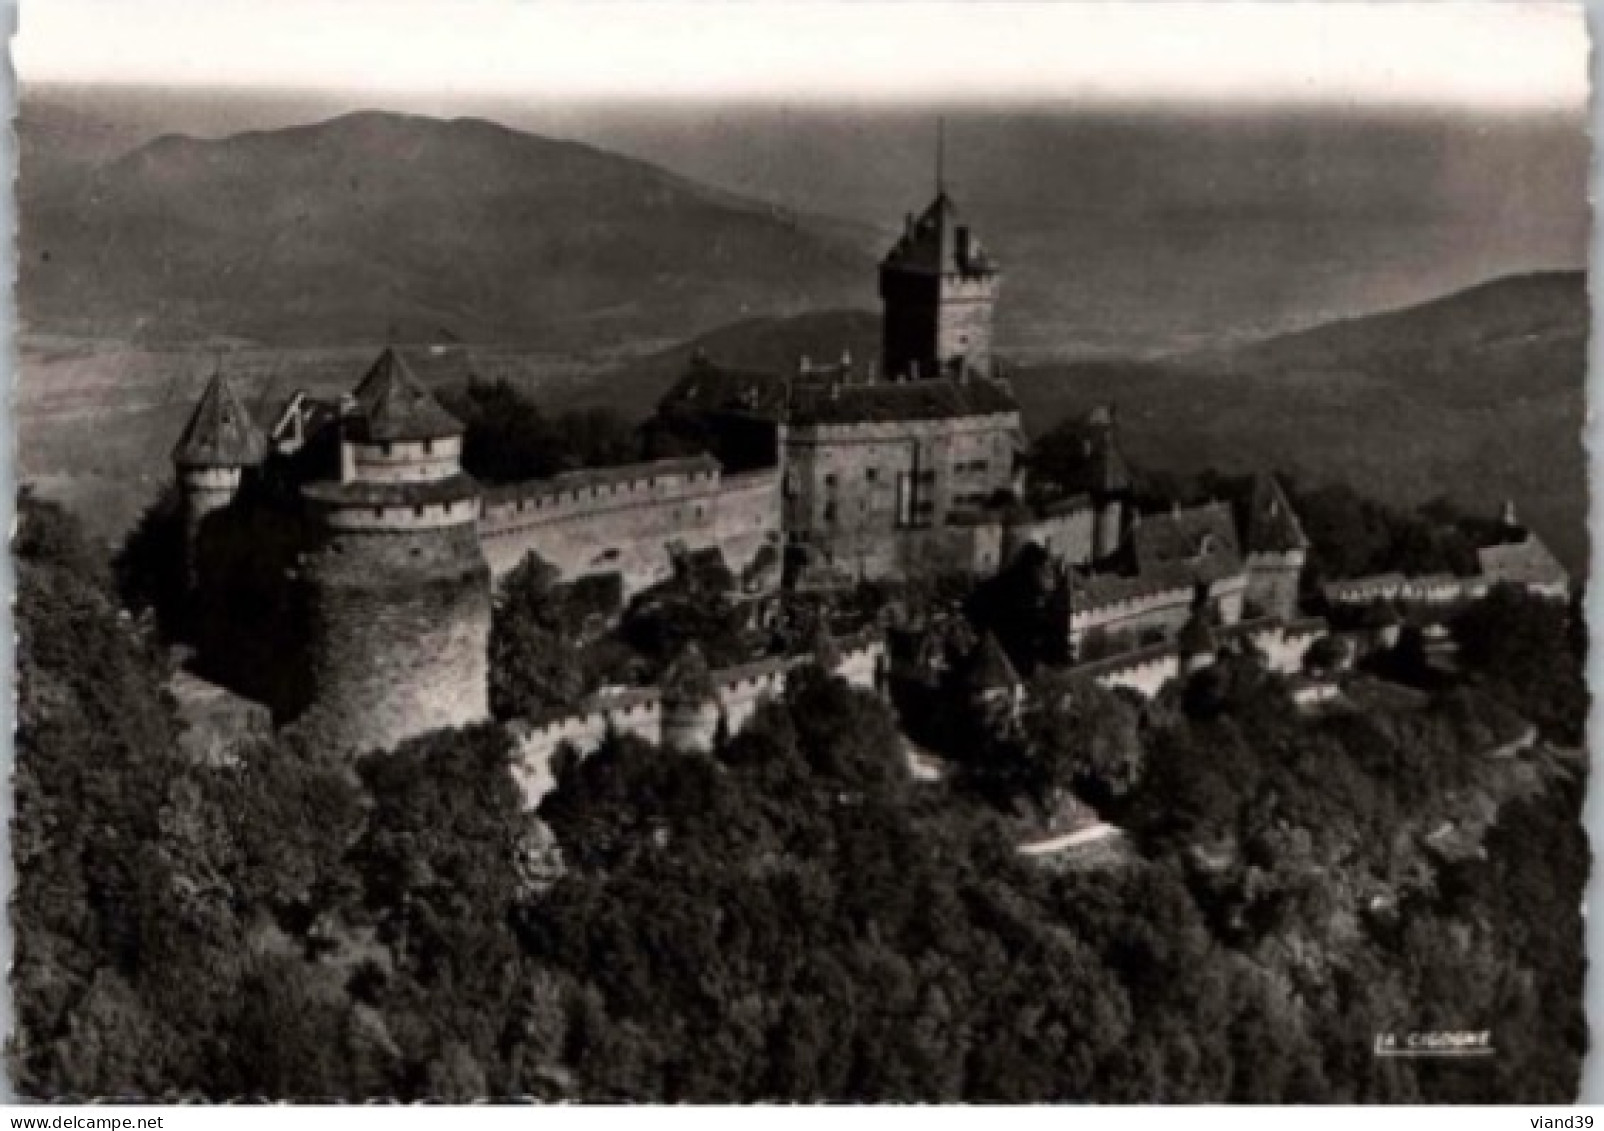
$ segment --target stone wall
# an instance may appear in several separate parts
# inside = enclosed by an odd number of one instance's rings
[[[297,723],[334,747],[351,750],[388,749],[408,737],[434,729],[480,722],[488,717],[489,572],[471,524],[448,529],[389,533],[333,532],[304,559],[300,573],[308,624],[308,685],[311,699]]]
[[[577,483],[560,478],[503,489],[486,503],[479,528],[484,551],[495,577],[508,573],[533,551],[556,568],[564,582],[592,574],[620,573],[627,598],[672,576],[671,544],[691,551],[717,547],[723,551],[726,563],[738,576],[766,545],[776,548],[779,540],[778,471],[759,471],[723,479],[712,460],[701,470],[676,470],[686,461],[667,461],[596,472]]]
[[[784,696],[790,672],[811,658],[796,656],[760,660],[711,673],[716,698],[706,703],[665,703],[657,688],[638,688],[599,694],[588,703],[584,711],[539,725],[519,721],[508,725],[515,749],[514,772],[531,808],[556,784],[550,763],[564,746],[583,758],[599,748],[609,732],[633,734],[651,743],[687,751],[708,751],[720,729],[733,736],[746,726],[763,702]],[[834,673],[858,690],[876,690],[885,655],[884,641],[877,635],[866,635],[838,642],[840,658]]]
[[[990,372],[993,313],[1000,282],[998,274],[967,277],[952,273],[940,276],[881,271],[881,294],[884,306],[883,363],[887,377],[936,377],[942,365],[964,357],[980,372]]]
[[[1004,539],[1005,559],[1010,559],[1026,545],[1034,544],[1046,553],[1051,560],[1072,565],[1086,565],[1093,561],[1096,513],[1088,500],[1085,505],[1066,510],[1062,513],[1023,520],[1010,520]]]
[[[785,439],[784,528],[791,539],[806,544],[852,575],[873,578],[895,574],[906,566],[909,549],[918,549],[919,539],[906,539],[900,551],[895,540],[906,531],[939,529],[950,525],[958,512],[976,512],[999,490],[1012,485],[1014,446],[1019,424],[1016,412],[971,417],[789,427]]]

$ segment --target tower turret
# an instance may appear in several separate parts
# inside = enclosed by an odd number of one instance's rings
[[[1089,415],[1083,436],[1086,476],[1083,486],[1091,497],[1095,510],[1093,559],[1100,562],[1117,552],[1123,540],[1125,512],[1132,485],[1130,472],[1119,443],[1117,415],[1113,405],[1096,407]]]
[[[229,506],[234,501],[248,472],[261,464],[269,452],[266,434],[255,425],[244,403],[226,376],[220,370],[211,378],[172,454],[184,509],[186,568],[189,584],[197,583],[198,546],[206,517]]]
[[[1247,600],[1268,615],[1289,619],[1296,617],[1301,577],[1306,561],[1309,542],[1278,480],[1273,475],[1259,474],[1255,478],[1242,534],[1248,572]]]
[[[713,749],[720,728],[721,709],[708,665],[699,647],[693,641],[683,649],[670,664],[662,679],[662,744],[666,748],[683,752],[707,752]]]
[[[995,372],[992,354],[993,310],[1002,276],[995,262],[960,217],[944,186],[939,185],[935,199],[918,219],[909,218],[901,237],[880,266],[880,292],[883,304],[883,370],[890,379],[989,377]]]
[[[386,748],[421,732],[488,718],[488,643],[490,616],[490,572],[476,533],[482,498],[477,484],[461,470],[463,426],[419,383],[397,351],[386,349],[341,412],[339,479],[309,482],[303,489],[315,541],[300,566],[308,608],[310,701],[307,713],[321,738],[348,749]]]

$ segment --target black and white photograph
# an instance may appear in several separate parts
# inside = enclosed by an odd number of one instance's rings
[[[143,1103],[932,1104],[1574,1104],[1583,1093],[1587,755],[1589,51],[1585,8],[1569,3],[758,3],[520,0],[23,0],[15,22],[14,635],[8,1079],[22,1101]]]

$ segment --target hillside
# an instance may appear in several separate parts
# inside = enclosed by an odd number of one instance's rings
[[[1573,571],[1584,570],[1587,559],[1587,485],[1584,447],[1586,351],[1589,323],[1585,275],[1550,273],[1503,279],[1405,310],[1352,319],[1234,349],[1137,364],[1091,363],[1031,368],[1015,384],[1029,424],[1037,430],[1098,400],[1118,402],[1130,455],[1141,464],[1180,470],[1213,466],[1225,471],[1273,465],[1310,482],[1342,481],[1393,504],[1415,504],[1445,494],[1462,505],[1489,511],[1509,496]]]
[[[363,112],[308,126],[246,133],[215,141],[168,135],[94,167],[79,190],[22,193],[20,307],[27,331],[155,342],[239,337],[277,345],[418,339],[589,345],[615,338],[672,339],[746,315],[796,311],[863,300],[873,280],[872,260],[857,247],[851,226],[806,218],[688,182],[658,168],[575,143],[549,140],[484,121]],[[56,187],[63,179],[49,167],[51,145],[31,145],[24,181]]]
[[[1013,379],[1029,431],[1039,434],[1065,416],[1106,400],[1118,403],[1129,453],[1140,464],[1175,471],[1277,467],[1310,483],[1341,481],[1393,504],[1412,505],[1446,494],[1465,506],[1491,510],[1509,495],[1572,570],[1584,570],[1587,559],[1585,451],[1582,446],[1588,317],[1585,277],[1578,273],[1547,273],[1502,279],[1407,309],[1337,322],[1239,347],[1154,360],[1106,360],[1022,367]],[[864,312],[842,312],[741,322],[620,368],[600,384],[613,403],[641,412],[665,391],[696,348],[725,364],[787,370],[802,355],[833,360],[846,345],[859,358],[875,356],[879,319]]]

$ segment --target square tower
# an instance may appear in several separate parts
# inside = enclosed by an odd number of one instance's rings
[[[880,264],[880,292],[883,304],[883,363],[885,376],[894,379],[993,377],[992,338],[993,309],[1001,276],[996,264],[960,217],[944,188],[919,218],[908,215],[903,235]]]

